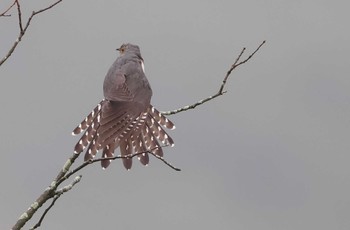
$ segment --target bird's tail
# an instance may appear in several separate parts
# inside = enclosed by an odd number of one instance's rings
[[[102,109],[103,105],[106,101],[102,100],[82,122],[73,130],[72,134],[77,135],[83,132],[85,132],[75,146],[74,153],[79,154],[87,148],[84,159],[86,161],[94,157],[99,150],[103,149],[101,165],[103,168],[107,168],[111,162],[110,158],[114,156],[115,149],[119,147],[121,155],[125,157],[122,160],[125,168],[130,169],[132,165],[132,158],[127,157],[137,153],[138,158],[143,165],[147,165],[149,162],[149,158],[148,153],[151,152],[161,157],[163,156],[162,146],[173,146],[175,141],[167,134],[164,128],[170,129],[175,129],[175,125],[155,108],[151,104],[146,111],[142,113],[131,122],[129,126],[128,133],[123,132],[117,137],[102,145],[99,143],[99,134],[100,120],[102,116]]]
[[[135,131],[135,128],[128,138],[119,141],[120,146],[120,151],[122,156],[127,156],[133,154],[138,154],[138,158],[140,162],[144,165],[148,165],[149,161],[149,157],[148,153],[151,152],[160,157],[164,157],[162,146],[174,146],[174,142],[172,138],[168,135],[164,128],[170,129],[175,129],[175,125],[167,118],[151,105],[150,106],[145,114],[144,112],[140,120],[142,124]],[[122,158],[125,169],[130,169],[132,165],[132,158]],[[104,162],[102,166],[105,167],[109,165],[109,162]]]

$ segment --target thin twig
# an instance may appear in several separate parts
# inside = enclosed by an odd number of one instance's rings
[[[51,203],[48,208],[46,208],[44,212],[38,222],[31,228],[29,229],[31,230],[35,229],[41,226],[41,224],[49,210],[52,208],[59,197],[58,195],[55,195]]]
[[[223,90],[226,85],[228,78],[234,69],[235,69],[239,66],[245,63],[253,57],[266,42],[265,39],[256,49],[256,50],[252,53],[244,60],[239,62],[242,56],[246,49],[247,48],[243,48],[233,64],[232,64],[230,68],[227,72],[219,88],[218,92],[211,96],[201,100],[191,105],[188,105],[178,109],[170,111],[162,112],[161,113],[165,115],[171,115],[186,111],[190,109],[194,109],[194,108],[207,102],[213,99],[226,93],[227,92]]]
[[[17,6],[18,21],[20,30],[20,34],[22,34],[25,32],[23,31],[22,18],[21,7],[19,3],[19,0],[16,0],[15,2]]]
[[[56,191],[56,192],[51,203],[45,210],[39,220],[30,230],[33,230],[41,226],[41,224],[49,210],[53,207],[55,203],[63,193],[67,192],[73,188],[73,186],[79,182],[81,181],[82,175],[78,175],[80,176],[75,177],[75,179],[68,185]]]
[[[52,8],[58,4],[62,1],[64,0],[59,0],[55,2],[47,7],[34,12],[31,14],[34,16],[37,14],[41,13],[48,10]]]
[[[228,78],[231,73],[236,66],[238,62],[242,56],[246,49],[245,47],[244,47],[238,56],[235,61],[231,66],[231,68],[227,71],[226,75],[223,80],[221,87],[220,85],[219,93],[222,92],[223,92],[224,87],[226,84]]]
[[[155,157],[160,160],[168,166],[176,171],[181,171],[181,169],[174,166],[167,161],[162,157],[158,155],[157,155],[153,152],[147,152],[149,153]]]
[[[28,19],[25,26],[23,28],[22,17],[21,8],[19,2],[19,0],[15,0],[14,4],[18,5],[17,6],[17,11],[19,23],[19,29],[20,31],[18,36],[14,43],[5,56],[0,61],[0,66],[5,62],[8,60],[8,59],[13,53],[20,42],[22,38],[25,34],[32,20],[36,15],[48,10],[52,8],[64,0],[59,0],[55,2],[47,7],[39,10],[37,11],[33,11],[31,15]]]
[[[99,158],[89,160],[84,162],[76,168],[72,170],[68,173],[63,176],[58,180],[57,181],[57,185],[58,185],[67,179],[71,176],[87,166],[87,165],[91,164],[105,160],[127,159],[133,158],[136,156],[138,156],[144,153],[149,153],[157,158],[163,162],[171,168],[177,171],[181,171],[181,169],[175,167],[166,161],[164,158],[157,155],[152,152],[158,148],[159,147],[156,147],[149,150],[142,152],[135,153],[127,155],[121,156],[123,155],[118,155],[113,157]],[[165,147],[167,146],[163,146],[161,147]]]
[[[15,5],[17,0],[15,0],[4,12],[0,14],[0,17],[10,17],[11,15],[12,14],[7,14],[8,11]]]

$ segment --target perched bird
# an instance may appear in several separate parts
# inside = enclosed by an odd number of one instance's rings
[[[104,98],[80,124],[73,130],[72,134],[76,135],[84,132],[74,149],[75,154],[79,154],[86,149],[84,160],[86,161],[92,159],[100,149],[102,152],[102,158],[113,157],[115,149],[119,147],[122,156],[126,156],[135,153],[142,153],[137,157],[143,165],[149,164],[149,157],[146,151],[151,151],[155,154],[162,157],[164,153],[160,145],[175,145],[172,139],[163,128],[171,129],[175,129],[175,125],[150,104],[152,93],[150,85],[145,75],[144,68],[144,62],[138,46],[131,44],[123,44],[118,50],[120,55],[110,68],[104,80],[103,88]],[[132,165],[132,158],[122,158],[123,163],[125,168],[129,170]],[[107,168],[112,160],[106,159],[101,161],[102,168]]]

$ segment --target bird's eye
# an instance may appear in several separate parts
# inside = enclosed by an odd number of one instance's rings
[[[125,47],[123,46],[121,46],[121,47],[117,49],[120,53],[123,53],[125,51]]]

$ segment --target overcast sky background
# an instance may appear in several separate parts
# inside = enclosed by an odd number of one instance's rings
[[[118,160],[103,172],[97,163],[81,171],[83,179],[73,190],[61,197],[45,219],[41,229],[230,229],[269,230],[350,229],[350,156],[349,152],[350,104],[349,56],[350,50],[349,1],[302,0],[290,1],[267,0],[175,1],[96,1],[64,1],[54,8],[34,18],[24,38],[13,55],[0,69],[1,138],[0,151],[0,229],[8,229],[50,183],[71,153],[78,138],[70,135],[72,130],[102,98],[102,85],[105,74],[117,56],[115,49],[125,42],[139,44],[145,62],[146,74],[153,88],[153,104],[160,110],[172,110],[216,93],[226,72],[243,47],[247,47],[246,56],[266,39],[267,43],[250,61],[233,72],[227,85],[227,94],[193,110],[171,116],[178,129],[168,132],[176,142],[175,147],[165,149],[165,158],[183,171],[175,172],[153,157],[147,168],[135,161],[131,171],[127,172]],[[12,10],[13,17],[0,18],[0,53],[2,58],[19,34],[16,13]],[[23,17],[27,18],[33,10],[41,9],[54,1],[22,1]],[[10,5],[12,0],[1,0],[0,12]],[[33,220],[25,229],[35,224],[39,217],[38,213]]]

